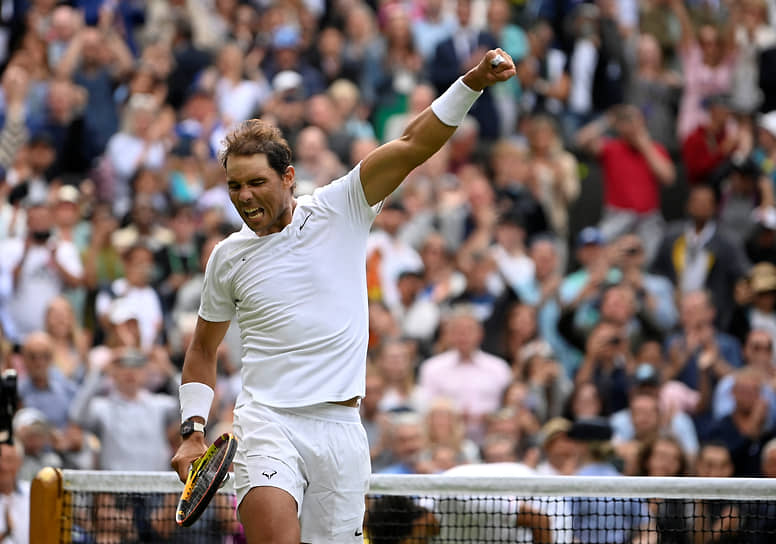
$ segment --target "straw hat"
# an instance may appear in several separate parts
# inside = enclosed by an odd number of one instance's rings
[[[772,291],[776,291],[776,266],[768,262],[761,262],[752,267],[750,275],[750,279],[752,291],[757,294]]]

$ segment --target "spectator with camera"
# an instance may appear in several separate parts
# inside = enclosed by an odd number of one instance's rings
[[[627,340],[627,323],[616,323],[602,320],[590,333],[587,339],[583,360],[574,378],[576,386],[589,382],[593,382],[600,393],[603,404],[602,414],[607,416],[626,407],[628,403],[627,396],[629,381],[629,377],[634,370],[633,359]]]
[[[83,267],[76,246],[70,241],[60,239],[52,233],[53,225],[50,207],[43,202],[30,202],[27,207],[27,235],[25,240],[13,238],[0,242],[0,253],[4,256],[0,271],[11,290],[2,309],[7,334],[15,343],[22,343],[28,334],[44,329],[46,311],[50,302],[66,288],[80,285],[83,275]]]
[[[69,410],[70,417],[83,428],[95,433],[101,443],[99,467],[104,470],[166,470],[169,465],[174,437],[178,436],[177,403],[171,396],[164,394],[152,394],[145,387],[148,357],[134,348],[121,348],[114,351],[112,360],[103,367],[92,369],[85,383],[72,403]],[[106,396],[95,396],[103,382],[103,374],[109,374],[112,378],[112,386]]]
[[[636,232],[645,244],[648,263],[654,258],[663,228],[664,221],[660,211],[660,187],[673,185],[676,179],[676,170],[666,149],[652,139],[646,127],[643,114],[633,105],[621,105],[613,108],[605,115],[583,127],[577,134],[577,145],[597,158],[603,171],[604,198],[605,204],[600,226],[604,239],[611,240],[627,232]],[[603,136],[610,128],[614,130],[616,137],[608,138]]]
[[[746,156],[751,147],[751,135],[747,136],[744,131],[737,125],[733,119],[729,96],[724,94],[715,94],[705,98],[702,103],[704,108],[708,113],[708,121],[697,125],[682,142],[682,156],[688,172],[689,183],[693,184],[713,182],[715,178],[719,178],[719,171],[734,154]]]

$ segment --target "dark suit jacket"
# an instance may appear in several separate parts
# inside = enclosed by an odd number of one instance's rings
[[[734,307],[734,290],[737,281],[748,272],[749,263],[742,249],[717,228],[715,232],[704,248],[711,255],[705,287],[710,291],[713,303],[716,309],[716,317],[715,324],[720,330],[727,331],[729,326]],[[654,272],[665,276],[672,281],[675,285],[679,285],[680,267],[684,264],[685,230],[683,229],[671,232],[664,237],[653,265]]]
[[[435,87],[438,94],[442,93],[465,72],[463,64],[466,59],[459,58],[455,46],[452,36],[438,44],[431,62],[430,71],[431,82]],[[470,112],[477,120],[480,126],[480,138],[487,140],[493,140],[499,137],[500,125],[494,102],[488,88],[475,103]],[[487,49],[493,49],[497,47],[496,39],[487,32],[479,32],[477,36],[477,46]]]

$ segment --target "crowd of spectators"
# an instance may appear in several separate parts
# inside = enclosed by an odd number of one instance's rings
[[[2,366],[17,368],[21,409],[13,422],[21,458],[18,479],[29,480],[41,466],[127,470],[167,470],[178,438],[177,388],[184,352],[192,335],[207,258],[214,245],[240,227],[217,158],[222,136],[242,120],[257,116],[279,125],[294,150],[298,194],[307,193],[347,172],[380,143],[399,136],[409,120],[494,46],[504,48],[516,61],[518,77],[486,91],[446,146],[411,174],[384,205],[370,236],[365,270],[369,290],[370,326],[366,395],[361,408],[377,473],[439,473],[467,463],[518,462],[541,474],[699,475],[719,457],[726,476],[776,475],[776,246],[776,1],[767,0],[29,0],[3,3],[0,12],[0,313]],[[209,434],[228,429],[240,379],[239,329],[232,326],[221,349]]]

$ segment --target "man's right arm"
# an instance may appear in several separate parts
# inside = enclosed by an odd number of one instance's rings
[[[193,383],[202,383],[211,389],[215,389],[217,365],[217,349],[226,334],[230,321],[211,322],[198,317],[193,337],[185,356],[182,374],[182,384]],[[189,468],[193,462],[205,452],[207,448],[204,438],[204,434],[200,432],[194,432],[188,438],[184,439],[173,458],[171,464],[178,474],[181,480],[185,482]],[[192,420],[205,424],[208,413],[193,415]]]
[[[217,350],[227,331],[230,321],[216,322],[211,322],[198,317],[193,337],[185,356],[182,374],[182,384],[193,382],[203,383],[214,389],[216,381],[217,359]]]

